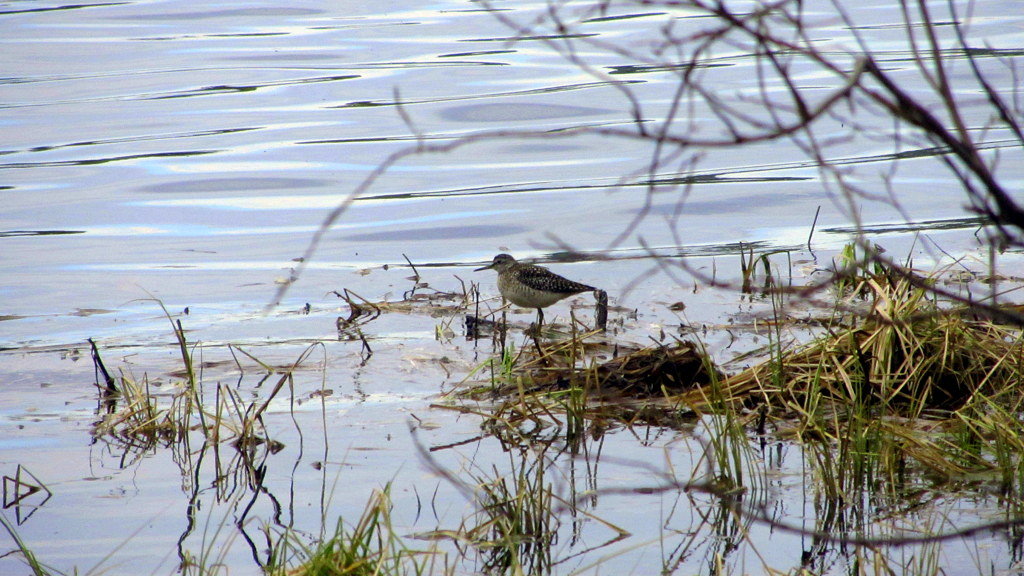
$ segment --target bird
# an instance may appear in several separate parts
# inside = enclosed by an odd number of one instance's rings
[[[543,323],[543,309],[563,299],[576,294],[597,290],[595,287],[569,280],[541,266],[517,262],[510,254],[503,253],[495,256],[491,264],[473,270],[478,271],[493,269],[498,273],[497,286],[503,298],[521,307],[536,308],[538,312],[538,329]]]

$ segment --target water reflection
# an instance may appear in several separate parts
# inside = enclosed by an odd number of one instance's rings
[[[450,227],[438,226],[433,226],[429,228],[415,228],[403,230],[396,230],[347,235],[341,240],[355,242],[388,242],[393,241],[406,242],[414,240],[488,238],[500,238],[524,231],[525,227],[493,225],[463,225]]]
[[[92,158],[75,160],[55,161],[11,162],[0,164],[0,169],[27,169],[82,166],[94,166],[115,163],[131,163],[142,160],[177,158],[189,158],[208,155],[217,154],[220,150],[194,150],[186,152],[161,152],[146,154],[135,154],[98,158]]]
[[[27,9],[0,9],[0,15],[24,14],[50,12],[55,11],[64,11],[86,9],[114,6],[128,5],[133,2],[94,2],[92,3],[84,3],[71,5],[67,5],[43,7],[35,7]]]
[[[138,14],[129,14],[107,17],[116,20],[143,20],[190,21],[222,18],[226,19],[245,18],[265,18],[297,16],[312,16],[324,14],[323,10],[308,8],[276,7],[254,7],[252,8],[232,8],[174,12]]]
[[[444,119],[460,122],[472,122],[503,123],[545,119],[581,117],[609,114],[612,110],[587,107],[547,104],[511,103],[503,104],[473,104],[448,107],[441,110],[439,114]]]
[[[77,234],[81,234],[87,232],[80,230],[11,230],[9,231],[0,231],[0,237],[38,236],[58,235]]]
[[[245,191],[251,194],[234,198],[224,198],[208,199],[194,198],[171,201],[175,204],[159,204],[160,201],[140,200],[141,205],[175,205],[184,206],[208,203],[232,202],[241,203],[247,201],[258,206],[271,200],[261,196],[253,197],[252,192],[266,190],[323,188],[332,185],[331,180],[267,176],[259,177],[235,176],[233,177],[198,177],[150,184],[137,188],[141,192],[150,192],[160,194],[181,194],[197,192],[220,192]],[[313,199],[306,197],[284,197],[280,202],[267,206],[268,209],[300,204],[296,199],[301,198],[307,202]],[[321,208],[334,205],[340,200],[341,196],[328,196],[328,204],[315,206]]]
[[[290,405],[295,406],[294,384],[291,373],[308,360],[312,347],[298,357],[282,376],[268,369],[251,381],[243,369],[233,385],[217,383],[213,391],[205,390],[211,384],[196,377],[179,322],[178,333],[183,347],[185,389],[172,392],[169,397],[152,393],[148,378],[140,382],[125,376],[113,377],[93,344],[94,361],[106,384],[97,384],[98,392],[93,441],[104,448],[93,455],[104,468],[111,457],[117,470],[139,469],[158,451],[168,451],[180,474],[181,490],[187,497],[184,507],[185,526],[177,540],[180,570],[205,567],[212,557],[222,557],[215,550],[235,538],[223,531],[230,522],[246,542],[256,566],[269,566],[272,550],[257,544],[255,536],[276,527],[283,534],[295,524],[295,508],[284,505],[266,481],[275,464],[271,457],[282,452],[296,456],[288,472],[294,490],[298,465],[302,461],[304,437],[293,414],[298,446],[290,447],[270,436],[282,433],[268,429],[263,417],[271,402],[283,389],[292,394]],[[238,353],[258,361],[248,352],[238,349]],[[265,384],[272,384],[268,390],[261,390]],[[295,502],[293,493],[286,502]],[[217,528],[210,532],[211,523]]]

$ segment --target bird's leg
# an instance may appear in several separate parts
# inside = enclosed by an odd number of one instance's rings
[[[500,309],[501,313],[501,319],[495,321],[496,330],[495,335],[503,351],[505,346],[505,340],[508,328],[507,323],[507,307],[505,299],[502,297],[502,305]]]
[[[540,345],[539,340],[541,332],[541,327],[543,323],[543,312],[541,308],[538,308],[538,318],[537,323],[533,331],[533,339],[539,355],[542,359],[544,357],[544,353]]]
[[[594,292],[597,302],[595,309],[595,327],[599,330],[603,331],[606,329],[608,308],[608,296],[606,291],[598,289]]]

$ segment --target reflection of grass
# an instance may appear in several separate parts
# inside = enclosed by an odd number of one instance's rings
[[[553,508],[555,502],[553,488],[545,476],[546,461],[539,457],[530,467],[524,461],[507,477],[494,468],[492,478],[481,476],[474,477],[479,489],[478,523],[464,530],[463,537],[483,553],[485,573],[536,574],[549,572],[552,564],[551,549],[557,538],[560,521]]]
[[[361,576],[399,576],[447,573],[435,564],[440,553],[432,550],[422,551],[408,548],[392,526],[390,491],[388,487],[373,494],[357,523],[348,528],[340,517],[331,537],[313,546],[306,545],[293,533],[288,533],[279,540],[274,550],[272,559],[265,572],[272,575],[283,574],[290,576],[338,576],[342,575]]]
[[[555,567],[566,560],[556,554],[567,525],[571,524],[573,533],[570,545],[581,543],[580,531],[584,523],[609,529],[606,537],[588,538],[587,549],[574,553],[574,557],[605,548],[629,536],[629,532],[603,519],[580,504],[597,502],[581,492],[572,480],[559,487],[559,482],[566,480],[560,458],[567,455],[561,434],[535,434],[494,421],[490,426],[507,457],[507,465],[491,463],[482,466],[472,463],[466,472],[459,473],[445,468],[427,451],[420,452],[425,462],[433,471],[450,482],[474,504],[474,512],[453,529],[438,529],[423,536],[450,540],[462,550],[468,547],[476,551],[480,562],[473,573],[499,575],[552,574]],[[588,461],[592,457],[585,449],[574,454]]]

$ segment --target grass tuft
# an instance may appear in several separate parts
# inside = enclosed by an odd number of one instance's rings
[[[1022,341],[1018,330],[997,325],[989,321],[971,319],[963,310],[942,310],[923,288],[915,287],[907,278],[871,277],[864,285],[871,291],[873,301],[867,318],[858,325],[830,328],[827,334],[804,347],[739,373],[723,382],[722,389],[735,398],[746,397],[747,402],[766,402],[777,415],[811,417],[820,407],[822,398],[842,405],[872,408],[883,414],[917,419],[934,410],[954,411],[970,403],[976,394],[996,393],[1024,378],[1024,364],[1020,361]]]
[[[435,563],[444,555],[434,550],[417,550],[409,548],[394,530],[391,514],[390,485],[381,490],[375,491],[357,522],[349,528],[339,517],[332,536],[314,545],[305,544],[295,533],[288,533],[278,540],[267,573],[271,575],[292,576],[408,576],[448,573]]]

